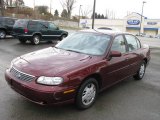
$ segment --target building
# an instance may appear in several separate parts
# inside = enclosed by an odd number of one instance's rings
[[[133,12],[134,13],[132,13],[127,16],[126,16],[122,19],[95,19],[95,28],[102,27],[111,27],[116,28],[124,32],[129,32],[133,34],[139,34],[139,32],[142,33],[144,33],[148,35],[152,35],[154,36],[158,34],[160,34],[160,19],[149,19],[143,16],[142,17],[142,25],[141,22],[141,14]],[[81,19],[80,21],[81,27],[90,27],[91,29],[92,23],[92,19]],[[140,23],[141,25],[141,31],[140,28]]]

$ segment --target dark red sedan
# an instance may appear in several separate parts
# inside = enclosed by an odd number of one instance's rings
[[[149,62],[150,58],[150,51],[148,46],[142,46],[138,38],[130,34],[126,33],[116,32],[104,30],[87,30],[83,31],[77,32],[71,35],[67,38],[59,43],[54,47],[50,47],[45,49],[33,52],[19,57],[13,60],[9,69],[6,70],[5,76],[6,80],[13,90],[20,94],[29,100],[42,105],[55,104],[53,105],[65,103],[75,102],[78,108],[83,109],[89,108],[95,101],[98,93],[103,90],[127,78],[128,77],[133,76],[137,80],[141,80],[144,76],[146,67]]]

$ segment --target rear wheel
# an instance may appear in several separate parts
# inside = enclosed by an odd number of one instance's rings
[[[146,63],[147,62],[143,61],[140,66],[139,70],[137,71],[136,75],[133,76],[135,80],[141,80],[143,77],[145,73],[146,67]]]
[[[26,40],[19,38],[20,43],[25,44],[26,42]]]
[[[75,103],[76,101],[76,104],[77,108],[82,109],[86,109],[92,106],[94,103],[96,99],[98,91],[98,84],[97,80],[93,78],[91,78],[87,79],[84,83],[83,82],[79,89],[77,93],[76,99]]]
[[[0,30],[0,39],[4,39],[6,36],[6,32],[4,30]]]
[[[34,35],[32,40],[31,41],[32,44],[37,45],[39,44],[41,40],[41,36],[39,35]]]

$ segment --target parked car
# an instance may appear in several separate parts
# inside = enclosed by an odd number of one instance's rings
[[[61,40],[66,37],[68,36],[68,32],[63,30],[61,30],[52,22],[38,20],[34,20],[20,19],[21,20],[17,20],[13,28],[13,32],[12,35],[16,38],[18,38],[21,43],[26,43],[27,40],[30,40],[32,44],[36,45],[40,43],[40,41],[44,40],[49,41],[53,41],[51,40],[57,39]]]
[[[16,19],[15,18],[5,17],[0,17],[0,39],[3,39],[7,36],[5,35],[10,35],[12,31],[14,23],[15,23]]]
[[[117,31],[121,31],[117,28],[111,27],[100,27],[97,29],[104,30],[110,30]]]
[[[150,60],[150,50],[147,45],[143,46],[140,42],[138,38],[130,34],[126,33],[117,32],[101,30],[97,31],[93,30],[86,30],[84,31],[76,32],[57,44],[55,47],[51,47],[23,55],[13,60],[9,69],[6,70],[5,77],[6,80],[13,90],[25,97],[33,102],[43,105],[48,105],[52,104],[54,105],[75,102],[78,108],[83,109],[87,109],[93,105],[97,97],[98,93],[115,84],[129,77],[133,76],[137,80],[141,80],[145,73],[146,68]]]
[[[157,34],[155,37],[155,38],[160,39],[160,34]]]

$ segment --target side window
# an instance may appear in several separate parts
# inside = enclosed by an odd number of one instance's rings
[[[40,22],[40,28],[43,29],[48,29],[48,23],[46,22]]]
[[[3,18],[0,18],[0,24],[2,24],[3,20]]]
[[[6,24],[9,25],[14,25],[15,21],[11,19],[6,19]]]
[[[33,29],[34,31],[37,27],[37,22],[33,21],[30,21],[28,25],[28,29]]]
[[[57,26],[52,23],[49,23],[49,29],[54,30],[58,29],[57,28]]]
[[[128,45],[129,52],[130,51],[132,51],[140,48],[140,42],[138,45],[139,40],[138,42],[137,38],[131,35],[125,35]]]
[[[116,37],[115,38],[112,45],[111,50],[114,51],[118,51],[122,53],[125,53],[126,51],[126,47],[124,39],[122,35],[120,35]]]

